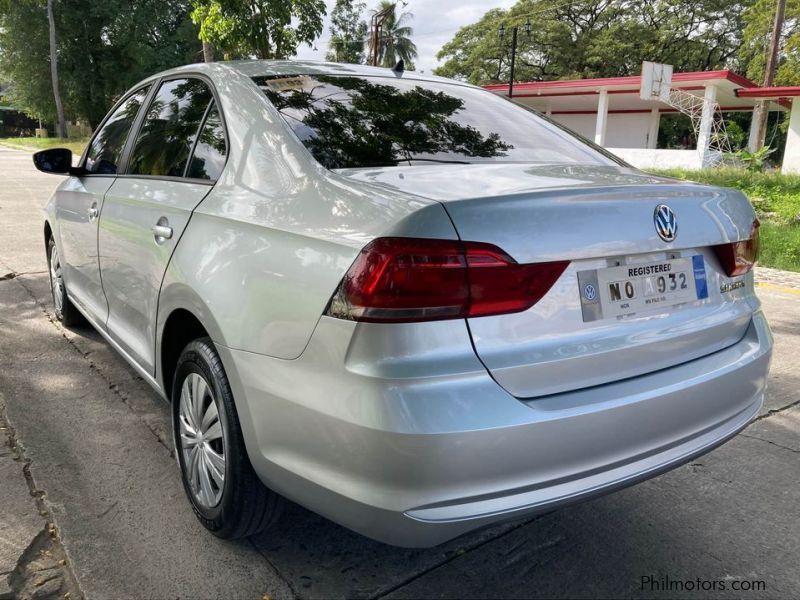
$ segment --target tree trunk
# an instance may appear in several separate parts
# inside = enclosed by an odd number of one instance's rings
[[[67,138],[66,123],[59,88],[57,61],[56,42],[55,25],[53,11],[53,0],[48,0],[47,5],[47,10],[49,25],[50,65],[52,84],[57,115],[56,131],[56,135],[61,138]]]
[[[202,41],[202,48],[203,52],[204,62],[214,62],[214,49],[212,45],[208,42]]]

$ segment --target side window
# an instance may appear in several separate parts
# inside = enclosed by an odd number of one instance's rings
[[[149,107],[135,143],[128,166],[128,174],[182,177],[201,122],[212,97],[211,91],[203,81],[196,79],[178,79],[163,82]]]
[[[194,151],[187,173],[187,177],[215,180],[219,177],[225,162],[226,154],[226,143],[224,131],[219,112],[214,102],[209,110]]]
[[[133,122],[151,87],[147,86],[135,92],[114,111],[92,141],[87,156],[85,167],[88,172],[98,174],[117,174],[119,162]]]

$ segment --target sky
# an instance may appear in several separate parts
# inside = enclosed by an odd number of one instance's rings
[[[478,21],[484,13],[493,8],[508,8],[514,4],[516,0],[493,0],[489,1],[473,0],[407,0],[407,4],[401,11],[413,13],[414,17],[409,24],[415,30],[412,39],[417,47],[419,56],[415,63],[417,70],[429,73],[439,64],[435,55],[443,45],[452,38],[460,27]],[[315,44],[317,51],[303,44],[298,50],[297,58],[317,60],[324,60],[330,36],[329,20],[326,16],[322,34]],[[369,23],[369,12],[378,4],[378,0],[367,0],[367,9],[362,17]],[[332,10],[336,0],[326,0],[327,14]]]

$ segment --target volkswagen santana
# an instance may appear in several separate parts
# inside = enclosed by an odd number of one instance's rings
[[[708,451],[744,429],[762,405],[772,346],[771,334],[754,291],[752,268],[758,252],[758,223],[748,199],[739,192],[645,175],[537,114],[480,89],[445,79],[367,67],[293,61],[190,64],[137,83],[112,109],[75,165],[68,150],[47,150],[33,156],[39,170],[66,175],[47,206],[43,232],[56,315],[67,326],[85,317],[172,406],[176,454],[188,500],[201,523],[218,536],[234,539],[266,528],[277,518],[284,496],[371,538],[403,546],[431,546],[486,524],[539,512],[650,478]]]

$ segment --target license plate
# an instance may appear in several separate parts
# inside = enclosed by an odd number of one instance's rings
[[[579,272],[578,278],[583,316],[583,321],[589,321],[638,313],[655,309],[662,309],[708,297],[704,263],[702,255],[687,257],[642,264],[636,264]]]

